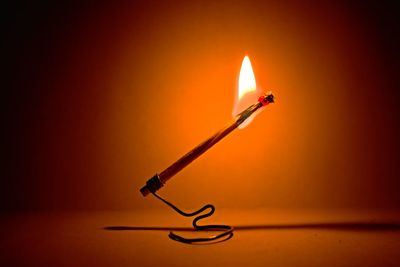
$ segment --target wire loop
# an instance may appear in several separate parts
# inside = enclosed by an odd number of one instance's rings
[[[150,191],[153,195],[176,211],[178,213],[183,216],[188,217],[198,216],[193,219],[192,225],[196,231],[223,231],[216,235],[206,237],[192,238],[187,238],[179,235],[171,231],[168,236],[173,240],[184,243],[189,244],[214,243],[225,241],[233,237],[234,228],[228,225],[199,225],[198,222],[202,219],[209,217],[213,215],[215,211],[215,206],[211,204],[208,204],[196,211],[189,213],[183,211],[168,201],[163,198],[153,191]],[[209,211],[201,215],[198,215],[208,209]]]

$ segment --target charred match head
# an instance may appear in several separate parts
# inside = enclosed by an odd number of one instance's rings
[[[262,106],[266,105],[270,103],[274,103],[274,95],[270,92],[269,92],[264,95],[259,97],[258,101],[264,105]]]

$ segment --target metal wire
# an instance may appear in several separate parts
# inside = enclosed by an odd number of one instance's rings
[[[197,224],[199,220],[209,217],[215,212],[215,208],[212,204],[208,204],[204,206],[198,210],[190,213],[185,212],[181,210],[171,203],[160,196],[156,192],[151,192],[153,195],[176,211],[178,213],[183,216],[188,217],[198,216],[193,219],[192,225],[196,231],[223,231],[219,234],[206,237],[190,238],[181,236],[171,231],[170,230],[169,237],[173,240],[188,244],[201,244],[222,242],[227,240],[233,237],[234,228],[228,225],[214,225],[216,224],[208,225],[199,225]],[[203,215],[198,215],[201,213],[209,208],[209,211]]]

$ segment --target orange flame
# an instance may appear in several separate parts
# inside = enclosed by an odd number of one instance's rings
[[[237,91],[235,95],[235,101],[233,111],[233,116],[235,116],[251,105],[257,102],[260,95],[262,95],[262,90],[257,89],[255,77],[249,57],[246,55],[243,59],[239,76],[238,85]],[[256,114],[255,114],[238,127],[242,129],[252,121]]]

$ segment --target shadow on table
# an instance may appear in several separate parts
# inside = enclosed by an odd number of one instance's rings
[[[304,223],[282,224],[265,224],[243,225],[239,225],[233,226],[235,231],[269,230],[295,230],[299,229],[320,230],[348,231],[400,231],[400,223],[381,223],[359,222],[324,222],[322,223]],[[103,228],[104,230],[117,231],[143,231],[147,230],[170,231],[194,231],[193,227],[176,227],[154,226],[108,226]]]

